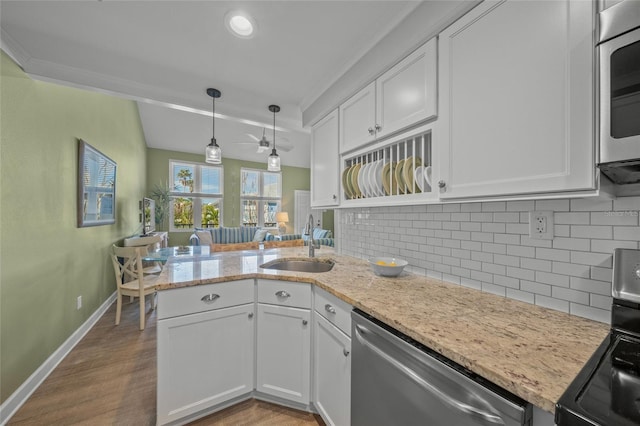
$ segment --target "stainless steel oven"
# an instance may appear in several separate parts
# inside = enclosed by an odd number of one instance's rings
[[[598,13],[599,27],[598,48],[599,64],[599,93],[600,103],[599,112],[600,162],[599,166],[603,173],[615,183],[628,184],[640,182],[640,0],[626,0]]]

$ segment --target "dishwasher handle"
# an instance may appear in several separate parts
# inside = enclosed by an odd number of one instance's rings
[[[505,425],[502,418],[462,402],[444,393],[426,381],[417,373],[412,369],[401,363],[366,339],[366,334],[371,332],[367,328],[359,324],[355,324],[356,339],[364,346],[370,349],[393,366],[402,372],[422,388],[436,397],[444,403],[457,410],[482,419],[487,422],[500,425]]]

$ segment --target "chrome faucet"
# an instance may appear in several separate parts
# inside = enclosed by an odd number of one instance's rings
[[[313,230],[314,222],[312,214],[310,214],[308,219],[308,223],[305,225],[304,234],[309,236],[308,245],[309,243],[309,257],[314,257],[315,255],[315,249],[320,247],[318,243],[317,247],[313,236]]]

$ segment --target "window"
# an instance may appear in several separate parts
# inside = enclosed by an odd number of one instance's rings
[[[222,226],[223,175],[223,167],[175,161],[171,160],[170,165],[172,207],[170,211],[170,231],[192,231],[194,227],[205,228]]]
[[[276,213],[281,210],[282,177],[281,173],[276,173],[259,170],[241,168],[241,174],[240,197],[241,209],[241,222],[243,226],[277,227],[276,218]]]

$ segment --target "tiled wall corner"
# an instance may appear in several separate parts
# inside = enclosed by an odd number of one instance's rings
[[[640,197],[627,197],[614,200],[592,199],[566,199],[399,206],[337,210],[337,248],[341,253],[362,258],[385,255],[403,258],[409,262],[409,271],[475,289],[566,312],[606,323],[610,322],[612,258],[613,249],[617,247],[640,249]],[[549,241],[529,238],[528,213],[533,210],[554,211],[554,238]]]

